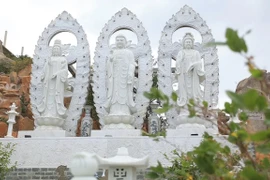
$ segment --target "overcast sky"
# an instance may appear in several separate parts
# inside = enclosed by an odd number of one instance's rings
[[[39,37],[43,31],[49,24],[53,20],[61,13],[65,10],[78,20],[78,23],[82,25],[87,35],[90,46],[91,56],[91,61],[93,61],[93,56],[97,39],[103,27],[115,13],[125,7],[132,11],[143,24],[148,33],[151,44],[153,57],[157,58],[158,44],[162,31],[167,21],[186,4],[194,9],[204,19],[211,30],[216,41],[224,41],[225,28],[230,27],[238,29],[241,34],[252,28],[252,33],[246,37],[250,55],[254,55],[257,65],[262,68],[269,70],[270,68],[269,46],[270,42],[270,1],[268,0],[0,0],[0,39],[4,42],[4,34],[7,29],[8,34],[6,47],[15,54],[19,55],[21,51],[21,47],[24,46],[24,54],[33,56],[35,46]],[[246,65],[244,65],[245,61],[242,57],[232,52],[225,47],[218,47],[219,64],[220,72],[220,103],[224,103],[227,98],[225,94],[225,90],[235,90],[237,83],[241,80],[249,76]],[[182,37],[174,37],[179,40]]]

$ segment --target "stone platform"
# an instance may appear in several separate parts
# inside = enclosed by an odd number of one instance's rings
[[[15,138],[11,139],[7,138],[0,139],[0,142],[5,144],[10,142],[16,144],[14,153],[11,158],[12,162],[17,161],[17,168],[55,168],[61,165],[67,166],[68,168],[72,157],[75,153],[83,151],[91,153],[95,153],[102,157],[111,157],[116,155],[117,148],[124,147],[128,148],[130,156],[136,158],[140,158],[150,154],[149,165],[150,166],[156,165],[158,160],[165,166],[171,165],[162,154],[166,153],[170,157],[172,150],[176,149],[179,151],[186,152],[192,150],[194,146],[198,146],[202,139],[202,137],[194,136],[190,136],[160,138],[160,141],[156,142],[151,138],[146,136],[124,137],[62,137],[46,138],[42,137],[36,138]],[[225,145],[232,146],[223,136],[214,136],[218,141]]]
[[[18,138],[32,138],[49,137],[67,137],[68,135],[65,130],[49,130],[51,131],[45,130],[32,130],[34,131],[30,130],[32,131],[18,131]]]
[[[103,130],[92,130],[91,133],[91,137],[137,137],[142,135],[141,130],[133,129],[122,129],[114,130],[107,129]]]

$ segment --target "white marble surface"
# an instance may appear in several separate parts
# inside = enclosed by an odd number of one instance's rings
[[[18,138],[12,139],[4,138],[0,139],[0,142],[6,143],[10,142],[16,144],[14,153],[11,158],[12,162],[17,161],[17,168],[34,168],[32,167],[41,168],[54,168],[60,165],[69,165],[74,154],[81,152],[95,153],[102,157],[111,157],[116,155],[118,147],[125,147],[129,150],[129,155],[135,158],[140,158],[149,155],[149,166],[156,165],[158,160],[164,165],[170,165],[163,155],[165,153],[170,156],[172,150],[177,149],[180,151],[186,152],[192,150],[194,146],[198,146],[202,138],[189,136],[184,137],[168,137],[165,139],[161,138],[159,142],[153,141],[153,139],[145,136],[138,136],[136,137],[69,137],[63,138],[59,137],[53,138],[24,138],[20,139]],[[222,135],[216,138],[223,144],[229,145]]]
[[[65,130],[35,130],[33,131],[18,131],[18,138],[27,138],[32,137],[30,138],[43,137],[64,137],[68,136],[68,135]],[[28,137],[25,137],[26,136]]]
[[[91,137],[127,137],[125,136],[137,137],[141,135],[142,134],[141,130],[131,129],[121,129],[115,130],[105,129],[103,130],[92,130],[91,133]]]

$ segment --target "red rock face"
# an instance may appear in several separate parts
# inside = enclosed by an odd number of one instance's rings
[[[8,125],[4,122],[0,122],[0,138],[4,138],[4,136],[6,136],[8,128]]]
[[[18,125],[18,131],[25,130],[34,130],[34,120],[27,117],[23,117],[21,116],[17,121],[16,125],[17,123]]]
[[[9,76],[7,75],[0,75],[0,118],[6,119],[7,121],[8,117],[6,113],[6,112],[10,110],[9,106],[13,103],[15,103],[18,108],[16,111],[21,115],[15,118],[17,122],[14,126],[14,131],[13,133],[16,138],[17,131],[20,130],[33,130],[34,128],[34,122],[32,116],[33,116],[31,110],[29,94],[30,80],[31,65],[19,73],[23,76],[18,76],[17,73],[12,72]]]

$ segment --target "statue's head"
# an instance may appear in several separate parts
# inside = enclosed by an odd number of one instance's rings
[[[115,39],[116,41],[116,47],[119,48],[125,48],[127,43],[126,37],[124,35],[120,34],[118,35],[117,35]]]
[[[62,40],[55,40],[52,50],[52,55],[55,56],[62,56],[61,41]]]
[[[192,49],[194,44],[194,38],[192,34],[190,33],[186,33],[184,37],[183,36],[183,41],[182,41],[184,49]]]

